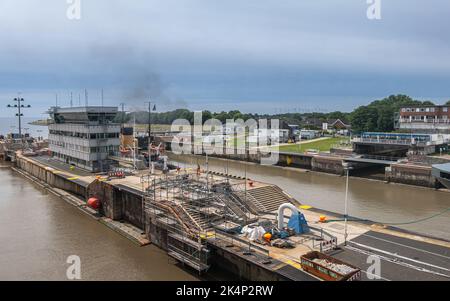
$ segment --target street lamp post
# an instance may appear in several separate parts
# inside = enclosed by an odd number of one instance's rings
[[[20,95],[19,93],[19,97],[15,98],[14,99],[15,104],[8,104],[7,107],[10,108],[17,108],[17,113],[14,115],[18,117],[19,135],[20,138],[23,142],[22,131],[22,119],[21,119],[23,115],[22,110],[25,108],[31,108],[31,105],[23,105],[24,99],[20,97]]]
[[[152,143],[151,134],[151,110],[156,111],[156,105],[154,104],[152,109],[151,104],[151,102],[150,101],[145,103],[148,103],[148,138],[149,136],[148,142],[150,147],[151,141]],[[150,152],[150,149],[149,150]]]
[[[148,160],[150,173],[152,173],[153,172],[151,156],[151,146],[152,142],[151,135],[151,110],[156,111],[156,105],[154,104],[152,109],[151,103],[150,100],[149,102],[145,102],[148,103]]]
[[[344,213],[344,244],[346,247],[347,243],[348,231],[347,232],[348,212],[348,200],[349,180],[349,172],[352,167],[347,162],[343,162],[342,164],[343,168],[346,173],[346,183],[345,194]]]

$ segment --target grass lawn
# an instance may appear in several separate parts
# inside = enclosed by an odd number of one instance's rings
[[[349,139],[340,137],[334,138],[331,137],[329,138],[317,141],[309,142],[310,143],[296,144],[284,145],[279,147],[279,151],[282,152],[291,152],[302,153],[307,150],[309,149],[313,149],[321,151],[329,151],[332,146],[338,144],[342,141],[343,142],[348,142]]]
[[[239,148],[245,148],[245,137],[243,136],[237,136],[239,137],[228,138],[227,142],[228,144],[228,146],[235,146]]]

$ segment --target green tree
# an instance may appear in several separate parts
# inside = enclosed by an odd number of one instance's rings
[[[355,132],[374,131],[377,127],[378,120],[379,118],[377,109],[373,107],[369,106],[360,106],[352,112],[351,116],[351,120],[352,128]]]
[[[422,103],[423,105],[427,105],[434,106],[435,104],[431,101],[423,101]]]
[[[345,122],[348,121],[349,114],[347,113],[342,112],[338,111],[333,111],[335,112],[331,112],[327,114],[326,113],[326,118],[329,119],[340,119],[340,120]]]
[[[223,123],[226,123],[226,120],[230,118],[228,113],[224,111],[223,111],[219,113],[216,113],[212,116],[215,116],[213,117],[219,120]]]
[[[119,123],[127,123],[130,119],[130,115],[125,114],[127,113],[122,112],[118,112],[118,113],[114,119],[114,122]]]
[[[206,122],[205,121],[210,119],[213,118],[213,114],[210,111],[206,110],[202,112],[202,123]]]
[[[413,100],[410,96],[398,94],[400,95],[392,95],[383,99],[374,101],[367,106],[363,106],[358,108],[351,113],[351,118],[352,127],[355,132],[368,131],[375,131],[386,132],[394,130],[394,117],[395,113],[399,112],[401,107],[413,105],[434,105],[434,103],[430,101],[423,101]]]
[[[377,131],[386,132],[388,132],[394,130],[394,108],[387,106],[383,106],[379,108],[378,107]]]

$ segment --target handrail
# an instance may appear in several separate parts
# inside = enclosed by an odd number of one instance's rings
[[[409,120],[399,120],[400,123],[420,123],[437,124],[448,124],[450,123],[450,119],[444,120],[446,119],[436,120],[434,119],[429,121],[427,120],[411,120],[407,119]]]
[[[268,212],[268,211],[264,204],[261,203],[258,199],[254,197],[251,193],[247,192],[246,197],[251,199],[251,201],[264,210],[261,211],[264,213]]]
[[[229,209],[239,217],[247,217],[246,213],[241,209],[239,205],[228,199],[227,200],[227,196],[221,195],[220,196],[219,194],[214,197],[221,201],[227,206],[229,207]]]
[[[404,159],[404,157],[383,156],[380,155],[364,155],[360,157],[351,157],[346,159],[370,159],[379,160],[396,162],[399,160]]]
[[[183,206],[179,205],[177,205],[178,207],[183,213],[184,214],[190,219],[190,222],[188,223],[193,223],[199,230],[203,230],[201,226],[198,223]],[[182,218],[181,215],[180,218]],[[185,220],[184,222],[186,222]]]
[[[216,228],[215,230],[215,234],[219,233],[219,234],[227,237],[232,239],[232,241],[237,241],[243,243],[244,245],[248,245],[250,251],[252,248],[262,253],[268,257],[270,257],[270,251],[266,249],[256,245],[249,240],[246,240],[239,237],[235,235],[230,234],[222,230]]]
[[[336,238],[335,236],[326,231],[322,228],[317,228],[319,227],[312,226],[308,224],[308,226],[309,228],[314,230],[320,232],[325,235],[331,239]],[[271,215],[276,217],[278,216],[277,213],[270,212],[265,215]],[[290,218],[290,216],[284,215],[282,216],[285,218]]]
[[[244,201],[239,197],[232,192],[230,192],[224,197],[229,197],[233,202],[234,204],[238,206],[239,210],[240,209],[247,219],[249,219],[250,218],[252,213],[251,212],[244,204]]]
[[[401,145],[409,145],[413,144],[411,139],[406,140],[402,139],[387,139],[367,138],[354,138],[353,137],[352,142],[359,142],[378,143],[386,144]],[[418,145],[427,145],[428,142],[431,142],[429,141],[421,141],[416,139],[415,142]]]
[[[329,237],[330,241],[332,239],[338,238],[337,237],[331,234],[322,228],[318,228],[313,226],[308,225],[308,227],[314,230],[321,232],[321,234],[325,235],[325,236]]]

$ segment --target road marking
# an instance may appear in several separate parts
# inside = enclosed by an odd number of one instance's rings
[[[443,258],[448,259],[450,260],[450,257],[440,254],[429,251],[414,247],[403,244],[388,240],[380,238],[367,234],[361,234],[364,236],[370,237],[375,239],[383,241],[394,244],[419,251]]]
[[[289,259],[284,262],[298,269],[301,269],[301,265],[297,263],[292,260]]]
[[[389,262],[409,268],[423,272],[424,272],[440,276],[447,278],[450,278],[450,276],[448,275],[433,271],[410,264],[403,262],[394,261],[393,259],[384,256],[378,255],[377,256],[386,261]],[[363,250],[353,247],[347,245],[347,246],[343,247],[346,248],[355,252],[367,255],[372,255],[376,254],[372,252]]]
[[[450,269],[449,269],[421,261],[417,260],[407,257],[399,255],[395,253],[393,253],[379,249],[366,245],[353,242],[354,241],[350,241],[350,243],[354,244],[360,247],[369,249],[373,251],[379,252],[384,254],[389,255],[406,260],[420,264],[432,267],[446,271],[449,271],[450,273]]]
[[[371,273],[369,273],[363,270],[360,271],[364,273],[367,275],[369,275],[369,274],[379,278],[380,279],[387,281],[392,281],[392,280],[385,278],[381,276],[376,275]],[[374,279],[370,279],[368,280],[372,280]]]
[[[416,241],[424,242],[435,245],[444,247],[448,249],[450,249],[450,242],[448,241],[442,240],[438,238],[424,237],[419,234],[416,234],[396,231],[396,230],[389,229],[385,228],[388,226],[381,227],[381,225],[377,224],[373,224],[369,227],[375,232],[393,236],[397,237],[404,238]]]
[[[312,208],[312,206],[306,205],[300,205],[299,208],[302,209],[307,210]]]

